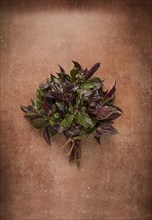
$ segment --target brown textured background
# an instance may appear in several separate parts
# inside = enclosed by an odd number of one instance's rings
[[[151,62],[151,1],[119,1],[115,0],[107,1],[88,0],[84,1],[71,0],[67,1],[26,0],[14,1],[2,0],[1,7],[1,127],[1,220],[52,220],[56,219],[75,220],[148,220],[152,218],[151,208],[152,188],[152,173],[151,166],[152,156],[151,95],[152,95],[150,66]],[[97,144],[92,137],[86,138],[82,141],[82,155],[81,168],[77,169],[75,165],[69,165],[65,153],[59,149],[65,140],[61,135],[52,139],[52,147],[48,147],[39,133],[30,127],[29,123],[24,119],[19,107],[20,102],[25,105],[29,104],[31,98],[35,98],[35,91],[40,82],[44,81],[50,72],[58,72],[58,63],[68,70],[72,67],[71,60],[79,61],[84,66],[90,66],[97,62],[101,61],[102,67],[96,74],[105,80],[105,87],[109,88],[116,78],[117,84],[116,104],[123,109],[124,115],[116,121],[115,126],[119,131],[119,135],[103,138],[101,146]]]

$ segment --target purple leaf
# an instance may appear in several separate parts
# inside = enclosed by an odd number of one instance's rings
[[[106,93],[105,98],[109,99],[112,98],[115,93],[116,89],[116,80],[112,88]]]
[[[96,133],[95,131],[95,136],[98,136],[103,134],[108,135],[113,135],[118,133],[118,131],[110,124],[112,123],[100,123],[98,127],[97,128]]]
[[[87,74],[88,70],[89,69],[85,68],[84,73],[84,75]]]
[[[61,125],[53,125],[52,127],[55,132],[62,133],[64,130],[65,129],[59,126]]]
[[[96,90],[95,90],[89,95],[88,100],[91,104],[92,101],[98,101],[96,100],[100,99],[99,92]]]
[[[88,78],[92,78],[91,77],[97,70],[100,66],[100,63],[96,63],[90,70],[85,70],[84,77],[85,80],[90,79]]]
[[[80,146],[81,140],[75,140],[74,142],[75,156],[77,163],[78,168],[80,164],[81,154],[81,147]]]
[[[74,65],[75,68],[79,70],[83,69],[82,68],[81,65],[77,62],[76,61],[72,61]]]
[[[29,119],[31,123],[32,123],[34,119],[37,119],[41,116],[37,113],[30,113],[32,114],[25,115],[25,118]]]
[[[60,69],[61,73],[65,73],[65,71],[58,63],[58,65]]]
[[[97,132],[94,137],[99,144],[101,144],[100,137],[100,135],[97,135]]]
[[[23,112],[27,113],[33,109],[33,107],[29,105],[30,106],[25,107],[27,106],[20,106],[20,108]]]
[[[52,115],[52,112],[46,103],[42,103],[41,106],[42,110],[43,109],[47,115]]]
[[[67,106],[66,102],[64,100],[61,104],[60,109],[61,112],[65,113],[66,112],[68,107]]]
[[[54,83],[54,79],[57,78],[52,74],[50,74],[51,79]]]
[[[64,134],[66,138],[78,136],[81,130],[81,127],[75,123],[72,124],[72,125],[68,130],[64,131]]]
[[[74,92],[78,89],[78,85],[74,84],[70,84],[72,85],[68,85],[65,89],[65,92],[72,93],[70,92]]]
[[[97,105],[95,109],[90,109],[90,113],[98,120],[113,120],[120,116],[121,114],[122,116],[122,111],[118,110],[120,109],[115,106],[105,106]]]
[[[39,86],[40,91],[41,90],[44,90],[48,88],[50,86],[46,83],[41,83]]]
[[[77,163],[78,168],[80,164],[81,155],[81,151],[80,142],[82,140],[74,140],[74,146],[69,156],[69,162],[73,161],[75,159]],[[70,149],[72,147],[72,143],[70,143]]]
[[[114,105],[111,105],[119,111],[123,113],[123,111],[118,107]]]
[[[49,132],[47,128],[45,127],[43,130],[43,135],[46,142],[50,145],[51,143]]]
[[[46,98],[49,98],[53,99],[57,98],[57,95],[50,91],[49,92],[45,94],[45,97],[48,103],[48,99]]]

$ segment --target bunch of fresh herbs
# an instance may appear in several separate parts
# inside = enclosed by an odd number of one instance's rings
[[[63,146],[69,147],[68,157],[69,155],[69,161],[76,160],[78,166],[79,166],[81,155],[81,148],[80,144],[82,136],[92,134],[99,144],[102,135],[112,135],[118,133],[116,129],[112,126],[113,120],[117,118],[122,114],[122,110],[114,105],[116,87],[116,83],[109,91],[103,91],[103,80],[97,77],[93,77],[94,74],[100,66],[100,63],[96,63],[91,69],[83,68],[78,62],[72,61],[74,65],[72,69],[68,75],[63,68],[59,64],[60,72],[55,76],[51,74],[50,78],[47,78],[45,83],[41,83],[36,92],[37,100],[31,100],[32,104],[28,106],[21,106],[21,110],[25,113],[25,116],[30,122],[33,127],[43,132],[44,138],[48,144],[51,144],[51,138],[58,133],[63,133],[67,139],[67,141]]]

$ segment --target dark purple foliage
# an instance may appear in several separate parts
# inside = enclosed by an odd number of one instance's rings
[[[46,126],[43,130],[43,134],[45,141],[49,144],[51,144],[51,142],[48,128]]]
[[[112,123],[105,122],[104,123],[100,123],[97,128],[95,133],[98,137],[98,134],[100,136],[104,134],[107,135],[113,135],[118,133],[116,129],[110,124]]]
[[[65,73],[65,71],[58,63],[59,69],[60,67],[60,72],[63,73]]]
[[[110,99],[108,98],[113,98],[111,97],[115,94],[116,88],[116,80],[115,83],[113,87],[106,93],[105,98]]]
[[[41,83],[39,86],[40,91],[41,90],[44,90],[48,88],[50,86],[46,83]]]
[[[81,65],[77,62],[76,61],[72,61],[74,65],[75,68],[81,71],[82,69]]]
[[[36,92],[36,100],[31,100],[33,105],[24,106],[20,106],[21,110],[25,113],[25,116],[30,122],[33,127],[42,131],[45,141],[49,144],[51,144],[51,138],[57,134],[63,133],[67,140],[66,146],[69,148],[69,161],[75,160],[79,167],[81,156],[81,137],[93,133],[95,139],[99,144],[102,135],[111,135],[119,133],[112,125],[115,119],[122,115],[122,110],[118,107],[114,105],[114,101],[116,88],[116,82],[109,91],[104,91],[102,79],[92,76],[100,66],[100,63],[96,63],[89,71],[87,68],[83,69],[81,65],[77,61],[72,61],[74,66],[68,75],[63,68],[59,64],[60,72],[56,76],[52,74],[50,76],[46,81],[40,84]]]
[[[84,79],[87,80],[92,77],[93,74],[97,71],[100,66],[100,63],[97,63],[89,70],[86,69],[84,75]]]

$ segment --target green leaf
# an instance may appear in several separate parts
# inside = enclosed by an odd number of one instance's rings
[[[55,112],[53,116],[56,118],[59,118],[60,116],[58,112],[56,112],[56,114]]]
[[[72,69],[70,72],[70,74],[73,82],[76,78],[76,74],[77,76],[78,72],[76,69]]]
[[[40,103],[44,103],[43,102],[41,95],[41,92],[38,88],[36,91],[36,95],[37,99]]]
[[[51,137],[55,135],[56,133],[57,132],[52,129],[51,130],[50,128],[49,133]]]
[[[87,90],[93,89],[95,87],[95,83],[93,82],[87,82],[83,83],[80,87],[80,89]]]
[[[40,109],[40,106],[38,102],[34,100],[31,99],[32,104],[35,109],[38,110]]]
[[[76,103],[76,107],[79,108],[77,107],[81,104],[82,96],[83,94],[81,90],[78,89],[77,92],[78,96],[77,94]]]
[[[89,82],[93,82],[96,89],[101,89],[101,92],[103,90],[102,85],[103,87],[103,81],[98,77],[94,77],[90,79]]]
[[[61,103],[62,102],[57,101],[55,103],[60,109]]]
[[[40,115],[36,112],[29,112],[25,114],[27,115],[25,116],[35,117],[33,116],[38,116]]]
[[[77,112],[76,117],[77,122],[81,125],[86,128],[88,127],[88,125],[84,120],[82,114],[79,112]]]
[[[93,122],[89,116],[89,115],[83,112],[79,112],[81,111],[77,112],[76,117],[77,122],[81,125],[86,129],[90,127],[94,127],[94,123]]]
[[[88,135],[94,132],[96,129],[95,124],[94,127],[91,127],[87,128],[86,133]]]
[[[55,83],[60,84],[61,83],[59,78],[55,77],[54,76],[54,81]]]
[[[49,121],[50,126],[51,125],[55,125],[57,123],[57,119],[54,117],[52,117]]]
[[[81,129],[79,133],[80,136],[86,135],[87,134],[86,130],[82,129]]]
[[[44,118],[38,118],[34,120],[32,124],[34,128],[39,129],[45,126],[46,122]]]
[[[94,127],[94,123],[93,122],[87,113],[83,112],[82,115],[83,116],[85,121],[88,123],[89,127]]]
[[[69,128],[71,126],[74,116],[73,114],[69,115],[71,114],[67,114],[65,118],[61,121],[60,125],[64,127]]]
[[[68,109],[72,114],[73,112],[73,107],[71,103],[69,103]]]

